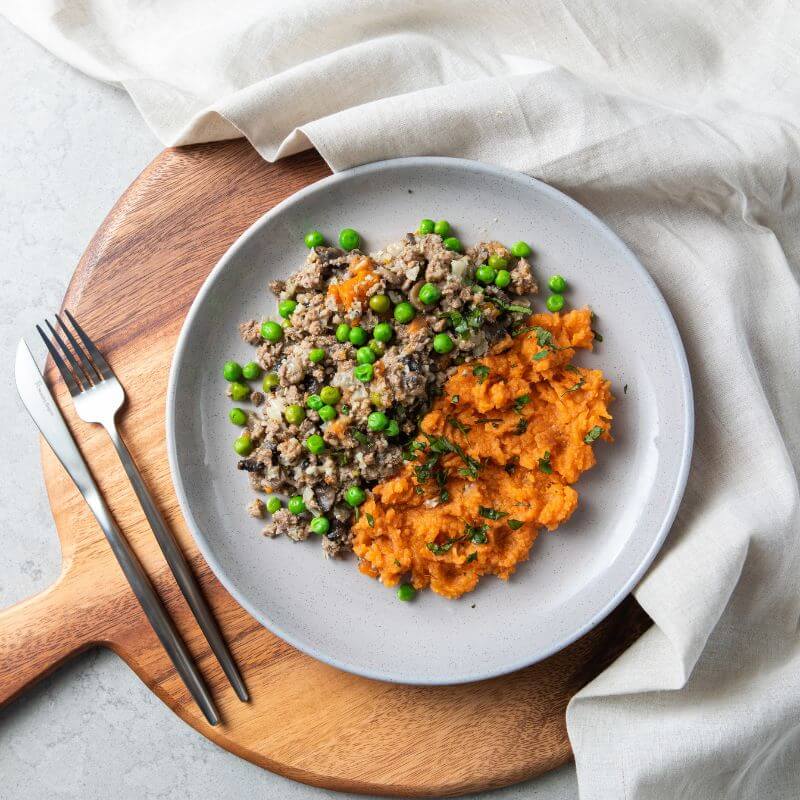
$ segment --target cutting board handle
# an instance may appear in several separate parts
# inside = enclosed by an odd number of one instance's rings
[[[54,584],[41,593],[0,611],[0,707],[13,700],[29,686],[53,671],[70,657],[95,643],[97,620],[86,609],[86,598],[78,599],[72,572],[66,569]]]

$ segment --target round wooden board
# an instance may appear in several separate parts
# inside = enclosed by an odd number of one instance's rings
[[[164,151],[153,161],[114,207],[82,258],[64,301],[103,350],[126,389],[129,401],[121,417],[122,433],[198,575],[247,682],[253,701],[241,704],[223,677],[173,580],[104,432],[77,419],[63,384],[50,364],[46,376],[117,520],[143,562],[212,688],[224,721],[217,729],[208,726],[191,700],[146,621],[89,510],[46,445],[42,449],[45,478],[63,551],[63,574],[51,590],[0,613],[0,705],[74,653],[97,644],[111,647],[174,712],[212,741],[246,759],[293,779],[332,789],[405,796],[447,796],[509,785],[559,766],[571,757],[564,712],[570,697],[616,658],[650,623],[632,597],[590,634],[548,660],[506,677],[469,685],[427,688],[385,684],[342,673],[295,650],[257,624],[223,589],[199,554],[180,515],[170,479],[165,449],[164,404],[169,366],[179,329],[198,288],[226,248],[259,216],[291,193],[329,173],[319,155],[310,151],[269,166],[244,140]]]

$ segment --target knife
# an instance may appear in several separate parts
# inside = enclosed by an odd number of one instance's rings
[[[154,589],[143,567],[115,522],[49,390],[24,339],[20,339],[16,353],[15,374],[17,388],[23,403],[50,447],[78,488],[103,531],[122,570],[150,623],[192,696],[211,725],[219,724],[219,715],[209,691],[166,609]]]

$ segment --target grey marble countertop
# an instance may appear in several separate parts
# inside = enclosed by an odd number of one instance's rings
[[[15,392],[11,375],[14,349],[19,336],[46,312],[58,308],[72,271],[88,241],[120,194],[161,148],[124,92],[91,80],[59,62],[0,18],[0,94],[4,135],[0,155],[0,233],[3,257],[0,269],[0,361],[6,365],[6,379],[0,386],[0,533],[0,608],[45,589],[57,577],[60,566],[59,547],[41,477],[37,435]],[[352,796],[312,788],[280,778],[216,747],[172,714],[113,653],[93,650],[77,658],[0,712],[0,797],[18,800],[46,798],[141,800],[168,798],[343,798]],[[534,781],[483,795],[487,800],[564,799],[578,797],[574,769],[571,765]]]

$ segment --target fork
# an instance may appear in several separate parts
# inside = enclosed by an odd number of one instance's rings
[[[55,317],[72,349],[47,319],[45,323],[54,341],[37,325],[37,329],[60,372],[72,396],[75,408],[82,421],[101,424],[111,439],[161,550],[186,600],[228,679],[240,700],[246,702],[249,697],[242,678],[196,580],[176,540],[151,496],[116,426],[115,418],[125,399],[123,387],[101,353],[70,312],[65,308],[64,313],[74,329],[79,341],[57,313]]]

